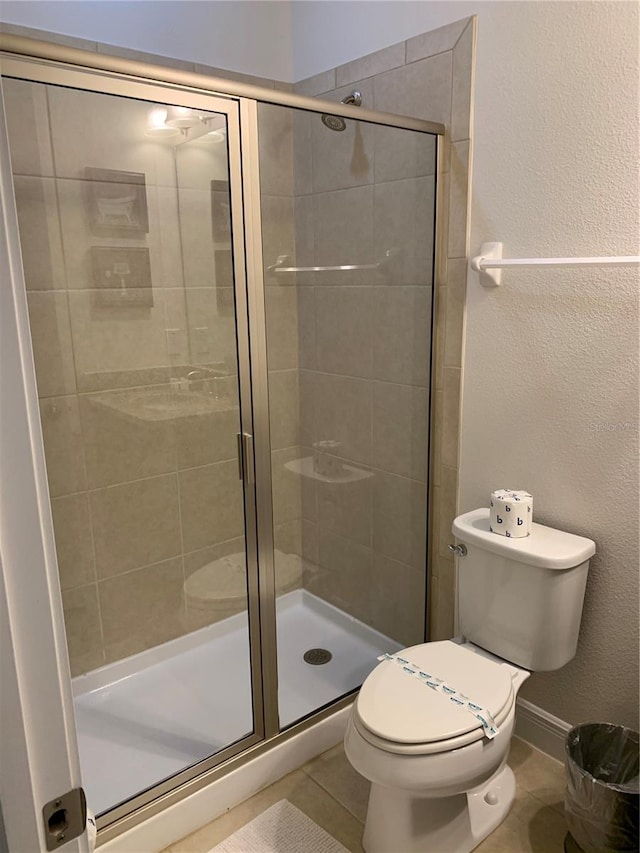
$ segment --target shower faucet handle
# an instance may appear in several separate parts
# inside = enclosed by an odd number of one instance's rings
[[[463,557],[467,555],[468,551],[466,545],[462,544],[456,545],[448,544],[448,549],[455,555],[459,557]]]

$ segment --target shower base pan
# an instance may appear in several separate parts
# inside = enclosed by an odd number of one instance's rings
[[[155,648],[73,679],[74,700],[83,783],[89,807],[98,815],[249,734],[253,730],[246,612],[241,613]],[[305,590],[295,590],[277,599],[280,724],[283,728],[358,687],[377,663],[378,654],[400,650],[397,643]],[[304,653],[310,649],[328,649],[331,660],[321,666],[305,663]]]

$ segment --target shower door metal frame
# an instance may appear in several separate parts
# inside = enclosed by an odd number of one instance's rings
[[[199,109],[225,112],[233,129],[234,151],[228,151],[232,204],[236,306],[236,326],[239,332],[239,375],[242,388],[242,430],[254,435],[253,452],[245,469],[245,516],[252,535],[247,537],[250,628],[255,734],[170,778],[105,814],[98,822],[100,842],[106,842],[259,755],[352,703],[355,691],[280,732],[278,720],[277,662],[268,388],[258,144],[257,104],[264,103],[338,115],[366,122],[430,134],[437,137],[437,189],[441,186],[442,148],[445,126],[441,123],[388,114],[195,73],[119,58],[0,32],[0,72],[5,76],[160,103],[174,102]],[[442,256],[440,210],[436,210],[434,253],[433,318],[437,291],[436,280]],[[434,382],[432,369],[431,390],[432,406]],[[432,503],[428,494],[428,514]]]
[[[235,320],[240,398],[240,429],[243,434],[254,435],[253,399],[247,299],[247,259],[244,180],[240,141],[240,112],[238,100],[209,94],[189,92],[166,84],[124,79],[115,75],[95,74],[70,68],[50,67],[50,63],[2,57],[2,77],[20,79],[105,95],[148,101],[150,105],[176,102],[180,105],[225,115],[227,124],[235,305]],[[242,461],[248,596],[248,614],[252,701],[253,733],[111,809],[97,820],[98,830],[103,829],[137,811],[182,784],[239,754],[265,739],[263,704],[262,640],[260,622],[265,610],[260,605],[260,583],[258,579],[258,556],[257,519],[254,460],[249,443],[244,443],[245,450]]]

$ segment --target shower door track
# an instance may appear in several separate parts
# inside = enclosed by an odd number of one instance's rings
[[[239,373],[244,374],[243,387],[250,387],[250,403],[242,406],[244,430],[249,426],[253,439],[253,462],[254,518],[248,498],[249,485],[245,476],[245,508],[247,512],[247,550],[249,570],[249,606],[255,715],[253,734],[108,811],[98,819],[99,840],[102,844],[149,818],[348,705],[353,701],[356,689],[281,731],[278,719],[278,700],[271,466],[268,387],[257,122],[257,102],[298,108],[322,114],[327,112],[372,123],[437,135],[438,176],[441,171],[443,124],[362,109],[349,106],[202,75],[117,58],[17,36],[0,35],[0,69],[3,76],[156,102],[179,95],[187,106],[204,109],[211,108],[212,99],[231,101],[228,117],[238,116],[238,167],[231,176],[232,202],[239,208],[242,233],[233,237],[236,252],[241,243],[244,276],[233,278],[238,305],[238,328],[244,324],[248,335],[246,346],[249,361],[244,364],[240,353]],[[438,217],[437,210],[434,267],[437,279],[439,260]],[[252,522],[256,537],[250,536]]]

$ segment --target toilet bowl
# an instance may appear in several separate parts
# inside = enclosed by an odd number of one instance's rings
[[[457,553],[457,585],[459,625],[464,638],[416,645],[383,660],[366,679],[352,709],[345,736],[345,753],[355,769],[372,783],[363,841],[366,853],[469,853],[504,820],[515,797],[515,777],[506,762],[514,723],[517,692],[532,670],[557,670],[575,656],[590,556],[595,553],[595,544],[589,539],[533,523],[529,537],[507,538],[491,532],[488,508],[481,508],[454,519],[453,531],[462,544],[451,548]]]
[[[372,783],[363,844],[367,853],[468,853],[505,818],[515,795],[515,781],[506,761],[514,723],[516,694],[529,673],[464,642],[442,641],[411,647],[399,654],[421,670],[434,674],[491,714],[499,732],[488,740],[479,720],[465,708],[444,700],[443,696],[409,674],[394,660],[385,660],[369,675],[356,701],[345,735],[345,751],[352,766]]]

